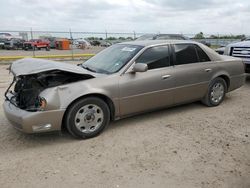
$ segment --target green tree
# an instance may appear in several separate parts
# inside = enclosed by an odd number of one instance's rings
[[[196,34],[194,38],[197,39],[204,39],[205,38],[203,32],[200,32]]]
[[[105,40],[117,40],[117,38],[115,37],[109,37]]]
[[[127,37],[126,40],[135,40],[131,37]]]
[[[124,37],[120,37],[117,39],[121,40],[125,40],[125,38]]]

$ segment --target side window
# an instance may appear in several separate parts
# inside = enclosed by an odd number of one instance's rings
[[[199,60],[196,51],[195,46],[192,44],[175,44],[174,47],[176,58],[176,63],[174,64],[178,65],[194,63],[199,62]]]
[[[211,61],[207,54],[197,45],[195,45],[199,59],[200,62],[206,62]]]
[[[167,46],[156,46],[158,47],[154,47],[150,48],[143,52],[143,53],[136,61],[136,63],[143,63],[148,65],[148,69],[154,69],[159,68],[166,67],[170,66],[170,62],[169,47]]]

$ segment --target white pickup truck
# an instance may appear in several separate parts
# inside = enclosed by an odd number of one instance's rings
[[[247,73],[250,73],[250,39],[247,39],[247,40],[240,42],[230,44],[225,48],[224,55],[227,55],[242,58],[245,64],[245,69]]]

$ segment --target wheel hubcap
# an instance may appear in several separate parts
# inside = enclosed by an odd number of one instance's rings
[[[99,128],[103,122],[104,118],[104,115],[102,109],[98,106],[93,104],[89,104],[80,108],[76,114],[75,118],[75,122],[76,128],[80,131],[84,133],[89,133],[93,132]]]
[[[225,91],[223,84],[219,83],[218,83],[214,84],[214,85],[211,91],[211,100],[215,103],[219,103],[222,99],[224,95],[224,91]]]

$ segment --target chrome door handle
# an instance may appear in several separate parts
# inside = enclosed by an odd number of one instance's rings
[[[171,75],[163,75],[162,78],[163,80],[167,79],[171,77]]]
[[[209,68],[204,70],[206,71],[204,72],[211,72],[213,70]]]

